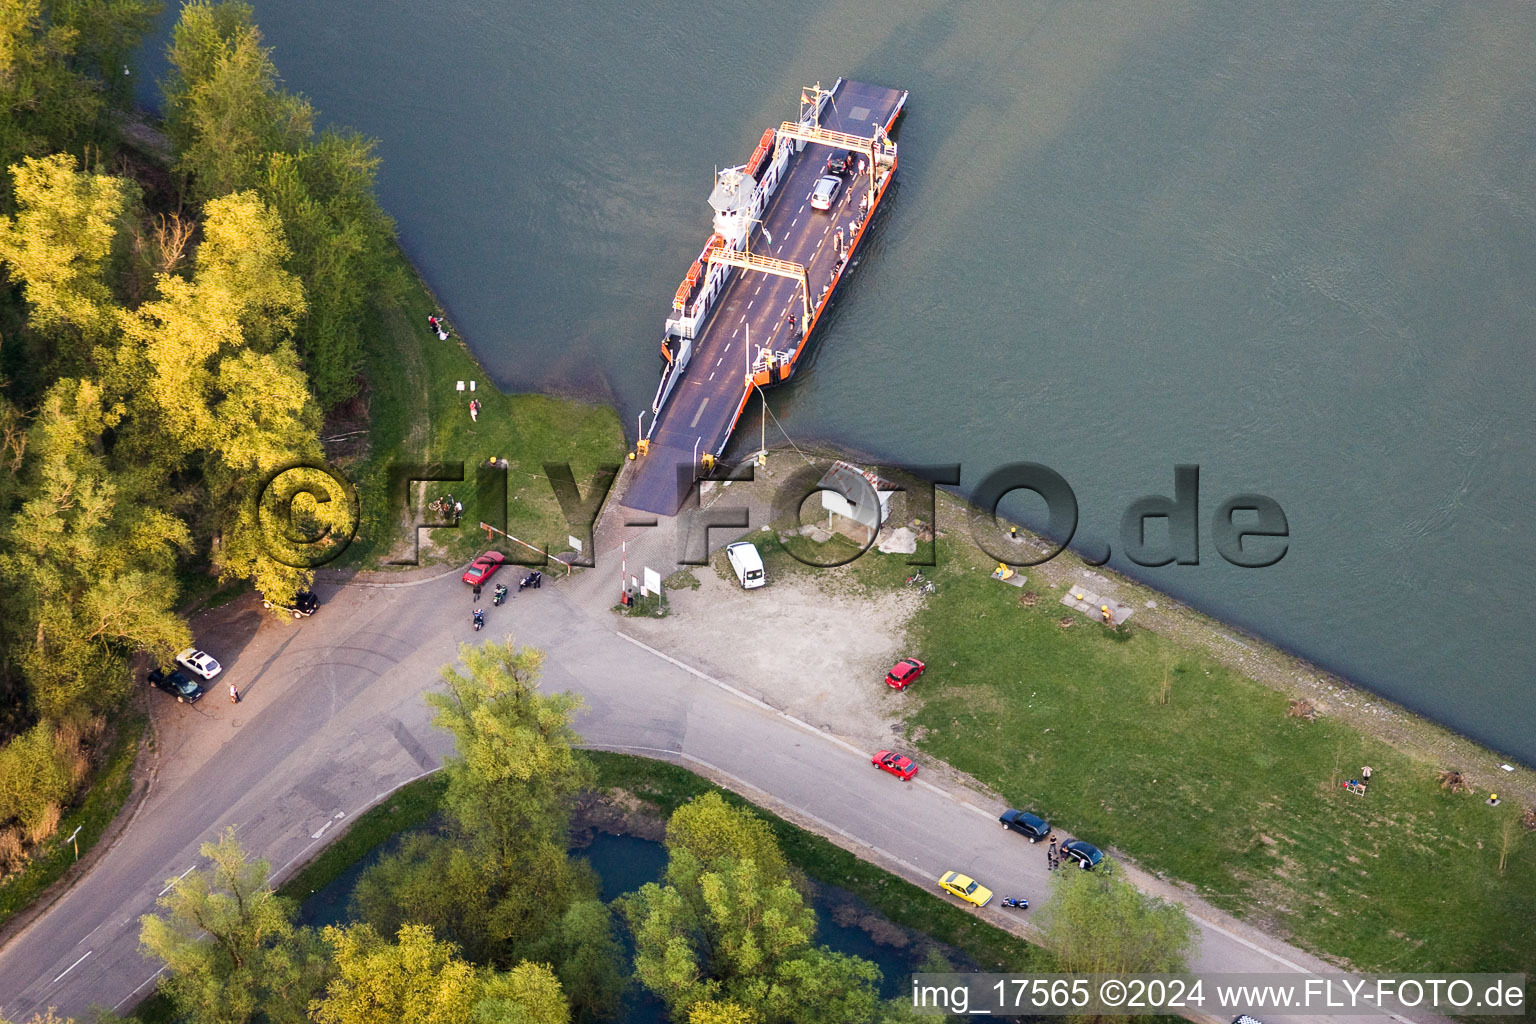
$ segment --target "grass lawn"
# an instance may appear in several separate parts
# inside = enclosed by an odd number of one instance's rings
[[[1193,884],[1213,903],[1314,950],[1347,958],[1360,970],[1536,971],[1536,838],[1517,825],[1518,806],[1487,807],[1483,795],[1452,795],[1438,786],[1437,769],[1326,717],[1311,721],[1288,716],[1288,699],[1193,650],[1133,625],[1112,632],[1058,603],[1063,591],[1044,585],[1033,608],[1021,603],[1022,591],[989,579],[990,565],[962,538],[940,540],[939,591],[912,620],[912,648],[928,665],[906,727],[921,748],[1083,838],[1121,851],[1149,870]],[[901,585],[902,558],[874,555],[862,573]],[[1367,796],[1355,796],[1340,786],[1369,763],[1376,771]]]
[[[625,456],[625,438],[615,409],[541,395],[507,395],[497,391],[456,335],[442,342],[427,327],[426,316],[440,308],[401,254],[398,287],[376,307],[379,329],[371,335],[366,357],[368,428],[366,452],[354,452],[336,460],[357,486],[362,512],[357,539],[337,563],[339,567],[384,568],[389,558],[409,557],[409,536],[404,509],[390,505],[388,467],[408,463],[463,463],[464,479],[419,485],[412,490],[416,522],[434,518],[424,505],[436,496],[452,493],[465,509],[459,529],[438,529],[422,534],[422,557],[428,557],[428,540],[441,547],[436,556],[449,561],[468,557],[487,546],[484,533],[475,528],[482,519],[501,526],[503,499],[497,493],[478,494],[476,470],[491,458],[506,459],[505,528],[514,535],[556,553],[568,549],[566,535],[572,534],[543,470],[545,462],[568,463],[584,496],[598,467],[618,468]],[[536,561],[538,556],[498,538],[498,545],[511,560]],[[457,381],[477,381],[475,392],[455,390]],[[473,422],[467,406],[472,397],[483,405]]]
[[[84,801],[63,815],[54,838],[48,841],[42,853],[31,860],[23,871],[10,877],[0,889],[0,926],[31,904],[50,885],[61,877],[76,862],[75,845],[64,841],[79,827],[78,848],[82,856],[94,845],[120,810],[132,790],[132,771],[145,721],[141,714],[120,715],[112,746],[97,773],[84,790]]]

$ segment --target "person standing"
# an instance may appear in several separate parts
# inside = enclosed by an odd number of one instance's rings
[[[1050,838],[1047,851],[1048,859],[1048,869],[1053,870],[1057,867],[1058,859],[1058,851],[1057,840],[1053,833]]]
[[[1362,783],[1365,787],[1369,785],[1374,770],[1368,765],[1361,768],[1361,775]]]
[[[240,700],[238,689],[236,684],[232,682],[230,685],[230,699],[233,704],[238,704]]]

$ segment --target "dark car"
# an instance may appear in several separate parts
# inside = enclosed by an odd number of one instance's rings
[[[147,682],[176,697],[179,702],[191,703],[196,701],[202,696],[204,691],[200,685],[194,682],[178,670],[164,671],[156,667],[147,673]]]
[[[1003,828],[1017,832],[1028,838],[1031,843],[1041,841],[1051,834],[1050,824],[1035,814],[1015,809],[1009,809],[998,818]]]
[[[1062,855],[1069,857],[1077,862],[1079,867],[1084,870],[1091,870],[1100,864],[1104,859],[1104,854],[1096,846],[1081,840],[1071,840],[1060,847]]]
[[[318,597],[310,591],[301,591],[296,595],[292,606],[276,605],[281,609],[291,613],[294,618],[307,617],[313,615],[318,608],[320,603]],[[269,609],[274,608],[274,602],[263,599],[263,607]]]
[[[835,150],[828,158],[825,166],[824,173],[841,175],[846,174],[854,170],[856,166],[856,157],[852,152],[845,150]]]

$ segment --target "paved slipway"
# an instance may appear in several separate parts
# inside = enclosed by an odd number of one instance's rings
[[[80,1018],[93,1003],[122,1011],[150,992],[158,971],[138,947],[139,922],[174,878],[201,867],[199,846],[231,826],[249,854],[268,859],[280,879],[393,789],[436,768],[451,748],[450,736],[434,727],[421,693],[434,686],[460,643],[497,641],[510,634],[547,652],[543,688],[575,691],[587,700],[576,726],[592,746],[668,759],[686,765],[922,886],[947,869],[966,871],[1001,891],[1040,899],[1048,890],[1043,852],[998,827],[999,801],[940,771],[907,785],[871,769],[865,748],[784,714],[751,692],[751,680],[713,676],[624,634],[611,609],[618,595],[618,541],[629,538],[630,566],[676,562],[681,518],[646,531],[616,526],[600,531],[598,568],[487,608],[487,630],[472,632],[470,594],[454,571],[396,583],[321,584],[322,611],[299,625],[272,620],[253,599],[195,622],[199,640],[227,665],[213,693],[195,706],[154,700],[157,760],[150,790],[112,846],[73,887],[0,950],[0,1013],[18,1022],[49,1007]],[[1200,927],[1194,970],[1215,973],[1338,970],[1176,892],[1165,884],[1131,870],[1137,884],[1184,901]],[[999,908],[972,911],[997,926],[1028,934],[1027,920]],[[236,707],[223,696],[234,680],[246,698]],[[501,578],[514,587],[519,569],[508,567]],[[1399,1020],[1442,1020],[1416,1011]]]

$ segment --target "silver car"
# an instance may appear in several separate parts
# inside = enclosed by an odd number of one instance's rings
[[[830,210],[841,190],[843,182],[840,177],[828,175],[822,177],[816,182],[811,195],[810,204],[813,209],[826,211]]]

